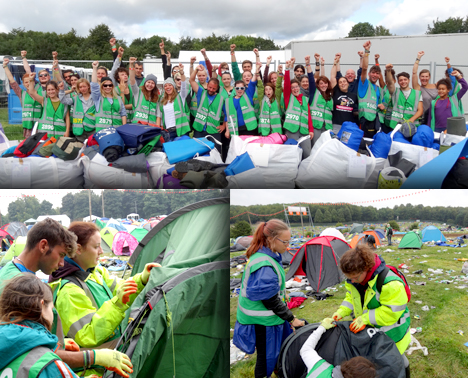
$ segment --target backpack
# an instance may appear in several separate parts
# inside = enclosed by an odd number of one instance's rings
[[[376,283],[376,289],[380,294],[382,289],[383,283],[387,275],[390,270],[402,279],[404,283],[406,293],[408,298],[408,303],[411,299],[411,294],[410,287],[403,273],[399,271],[396,267],[390,265],[386,265],[385,269],[380,273],[379,274]]]
[[[389,235],[393,235],[393,230],[391,227],[390,230],[388,232]]]

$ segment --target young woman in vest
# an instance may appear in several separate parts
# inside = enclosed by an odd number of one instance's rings
[[[276,133],[283,134],[282,129],[282,123],[281,118],[283,114],[280,104],[276,97],[275,86],[271,83],[263,84],[262,80],[257,80],[258,86],[257,88],[260,101],[260,108],[258,126],[258,131],[259,135],[266,136],[272,133]]]
[[[303,361],[307,368],[307,377],[322,378],[336,378],[340,377],[347,378],[375,378],[378,374],[375,366],[372,362],[365,358],[360,356],[352,358],[335,367],[329,363],[319,355],[315,349],[322,335],[329,329],[335,327],[332,318],[327,318],[322,321],[320,325],[307,339],[300,350],[300,354]]]
[[[39,81],[35,86],[35,88],[37,91],[39,95],[43,96],[46,92],[46,87],[47,83],[51,80],[49,71],[46,69],[42,69],[37,74]],[[26,73],[28,74],[32,73],[28,62],[26,57],[27,53],[24,49],[21,53],[23,65],[24,68]]]
[[[339,309],[332,316],[333,320],[338,321],[354,313],[355,318],[349,328],[355,333],[362,331],[366,325],[378,328],[386,327],[385,333],[394,341],[401,354],[407,349],[411,338],[409,330],[410,322],[410,315],[407,305],[408,299],[403,280],[390,270],[384,280],[380,294],[376,296],[376,284],[378,276],[386,267],[385,261],[371,250],[367,244],[358,244],[355,248],[345,252],[340,261],[340,267],[347,279],[345,283],[347,294]]]
[[[27,90],[23,90],[16,82],[11,72],[8,67],[9,62],[9,58],[4,58],[3,63],[3,68],[13,90],[20,100],[22,107],[22,116],[23,138],[27,138],[30,136],[35,122],[40,120],[42,112],[42,107],[40,103],[35,100],[28,94]],[[22,77],[23,85],[26,89],[29,87],[30,75],[26,73]]]
[[[413,66],[412,75],[412,85],[413,89],[421,91],[423,102],[423,118],[422,123],[426,124],[428,117],[428,112],[430,111],[431,103],[437,97],[438,93],[436,84],[430,83],[431,75],[429,69],[424,69],[419,72],[419,82],[418,79],[418,72],[419,64],[421,60],[424,55],[424,51],[417,52],[417,57]]]
[[[195,81],[195,77],[198,71],[205,69],[200,64],[192,73],[190,77],[190,82],[192,89],[196,94],[197,98],[198,107],[196,116],[192,126],[195,131],[193,137],[196,138],[201,138],[211,134],[216,140],[221,141],[221,137],[220,133],[225,129],[221,125],[223,105],[226,97],[219,93],[220,86],[217,78],[212,78],[208,83],[206,91]],[[221,152],[221,145],[216,144],[217,149]]]
[[[257,353],[257,360],[255,368],[255,378],[270,377],[279,354],[281,344],[293,331],[294,327],[300,327],[304,325],[304,321],[297,319],[287,307],[287,297],[285,289],[285,273],[283,268],[281,255],[287,250],[291,236],[288,226],[283,222],[277,219],[272,219],[267,222],[262,222],[255,231],[252,242],[246,253],[248,261],[243,274],[241,288],[237,310],[237,320],[235,325],[233,343],[247,354],[252,354],[256,347]],[[267,342],[267,340],[275,340],[275,342]]]
[[[61,360],[55,352],[59,347],[58,338],[50,332],[54,321],[53,308],[53,296],[51,288],[32,274],[26,273],[14,278],[4,287],[0,300],[0,354],[2,358],[0,362],[0,377],[10,377],[33,376],[38,378],[71,377],[77,378],[77,376],[69,366]],[[106,367],[117,372],[127,378],[133,372],[130,360],[125,354],[109,349],[102,349],[98,350],[83,351],[83,358],[87,368],[94,364]]]
[[[390,117],[386,117],[389,121],[389,125],[381,125],[383,132],[387,133],[392,132],[397,125],[406,121],[414,123],[416,127],[420,125],[419,120],[423,113],[423,103],[421,91],[409,88],[410,78],[409,73],[403,72],[399,73],[397,77],[399,88],[395,88],[395,82],[390,71],[394,68],[392,64],[386,64],[386,86],[391,97],[391,109],[387,110],[390,112]]]
[[[132,57],[129,59],[130,79],[130,83],[133,95],[135,96],[134,100],[135,110],[133,117],[133,122],[145,125],[156,126],[156,122],[159,104],[159,91],[157,87],[157,79],[155,75],[152,74],[146,75],[144,84],[140,87],[138,87],[134,68],[137,58]]]
[[[134,94],[131,87],[128,85],[129,69],[123,67],[119,67],[115,72],[113,77],[117,92],[125,106],[127,113],[127,123],[132,123],[133,116],[134,110]],[[131,69],[134,70],[134,67]]]
[[[283,100],[285,112],[285,119],[283,125],[287,137],[297,141],[303,137],[309,135],[310,139],[309,138],[301,142],[302,154],[303,159],[307,158],[310,154],[312,145],[311,142],[314,136],[314,127],[312,121],[310,110],[310,103],[311,99],[305,96],[301,93],[299,80],[293,79],[291,81],[291,76],[294,75],[291,68],[294,66],[295,58],[290,59],[292,60],[286,62],[286,71],[284,78]],[[309,74],[309,91],[311,84],[314,80],[313,74]],[[277,82],[276,89],[280,88]]]
[[[454,70],[451,75],[456,77],[457,81],[461,85],[461,89],[455,94],[449,97],[449,93],[452,88],[451,81],[445,78],[438,81],[437,84],[438,96],[431,102],[431,106],[429,111],[427,125],[431,127],[436,132],[442,132],[446,131],[447,125],[447,119],[451,117],[464,116],[459,107],[459,103],[468,89],[468,84],[458,71]]]
[[[181,75],[182,80],[181,85],[181,93],[179,94],[176,89],[176,85],[173,79],[171,78],[166,79],[163,84],[164,92],[159,105],[156,126],[162,128],[162,134],[165,142],[171,141],[178,137],[189,133],[190,131],[189,115],[185,112],[185,102],[187,94],[186,78],[183,69],[183,65],[179,63],[179,72]]]
[[[224,126],[226,130],[225,134],[228,139],[231,134],[240,135],[259,135],[257,130],[258,124],[254,107],[254,96],[256,91],[257,81],[257,64],[255,75],[252,75],[249,71],[245,71],[243,77],[247,78],[252,77],[246,89],[245,81],[239,80],[235,82],[235,96],[232,95],[224,101],[223,112],[225,115],[224,122]]]
[[[112,277],[107,270],[99,264],[99,258],[102,254],[100,230],[95,224],[87,222],[73,222],[68,230],[76,235],[78,248],[74,259],[66,258],[64,266],[60,268],[48,278],[56,294],[56,308],[61,317],[64,334],[71,336],[80,347],[93,348],[98,346],[102,348],[114,348],[121,334],[120,325],[125,316],[125,312],[148,281],[152,269],[161,265],[153,263],[147,264],[142,272],[126,280]]]
[[[449,93],[449,97],[455,95],[461,90],[461,86],[454,76],[450,74],[455,70],[459,72],[463,78],[463,73],[460,69],[456,68],[453,68],[450,63],[450,58],[445,56],[445,60],[447,64],[447,68],[445,72],[445,74],[446,78],[450,80],[452,85],[452,88]],[[460,100],[458,105],[460,110],[461,114],[464,114],[464,111],[462,101]]]
[[[55,81],[51,81],[47,84],[46,89],[47,96],[45,97],[39,95],[34,86],[34,80],[35,74],[31,72],[30,77],[28,92],[33,99],[42,105],[43,111],[40,119],[37,131],[42,131],[47,133],[48,137],[53,136],[57,138],[64,136],[66,137],[70,136],[70,122],[68,105],[62,104],[58,96],[59,90],[57,83]]]
[[[337,80],[336,77],[340,67],[341,52],[335,55],[335,60],[330,75],[330,80],[333,91],[333,118],[332,116],[333,133],[337,135],[341,128],[343,122],[349,122],[358,123],[358,103],[357,94],[353,93],[349,91],[349,83],[346,77],[342,76]]]
[[[72,127],[73,135],[77,137],[79,140],[83,141],[89,137],[94,132],[93,128],[84,127],[83,122],[85,115],[90,108],[95,105],[91,96],[91,88],[90,83],[85,79],[83,78],[76,81],[72,88],[71,92],[64,90],[64,84],[62,81],[59,85],[60,92],[59,93],[59,97],[61,102],[73,108],[71,115]]]
[[[97,74],[99,62],[96,61],[92,63],[93,69],[91,87],[91,94],[94,104],[94,108],[90,108],[83,121],[84,126],[97,132],[101,130],[112,126],[117,127],[127,123],[127,113],[123,101],[118,95],[114,87],[114,83],[110,77],[102,77],[99,83]]]

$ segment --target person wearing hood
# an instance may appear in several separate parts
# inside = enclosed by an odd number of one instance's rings
[[[133,123],[137,123],[145,125],[156,126],[156,122],[159,102],[159,91],[157,87],[157,77],[151,73],[146,77],[145,81],[141,87],[138,86],[135,73],[135,66],[137,59],[132,56],[129,60],[130,83],[134,97],[135,109],[133,116]]]
[[[56,352],[60,347],[57,336],[50,332],[54,320],[53,309],[53,296],[51,288],[31,273],[25,273],[12,279],[5,287],[0,298],[0,356],[0,377],[35,377],[39,378],[78,377]],[[85,367],[90,367],[95,364],[104,365],[126,378],[133,372],[131,360],[125,354],[112,350],[101,349],[97,351],[76,352],[84,357]]]
[[[402,355],[409,345],[411,339],[410,330],[410,313],[407,305],[408,299],[403,280],[390,270],[385,277],[380,293],[376,289],[378,275],[384,271],[386,267],[385,261],[380,257],[366,244],[358,244],[355,248],[347,251],[340,260],[340,268],[347,279],[345,285],[347,291],[346,296],[340,307],[332,316],[333,321],[338,321],[354,313],[354,320],[350,325],[350,330],[355,333],[365,330],[366,325],[381,329],[395,342],[398,349]],[[409,365],[405,359],[405,367],[409,370]]]
[[[159,104],[156,126],[163,129],[162,134],[164,138],[165,142],[172,141],[176,138],[189,133],[190,131],[189,115],[186,111],[185,103],[187,96],[187,87],[185,83],[186,79],[183,69],[183,66],[180,62],[179,67],[179,72],[182,80],[180,93],[178,93],[176,84],[173,78],[170,77],[165,80],[163,84],[164,93]]]
[[[74,258],[65,257],[65,265],[55,272],[49,277],[49,281],[56,294],[56,308],[62,319],[64,333],[74,340],[80,347],[91,348],[114,348],[121,334],[121,323],[125,316],[125,312],[148,282],[152,268],[161,266],[155,263],[146,264],[144,271],[126,280],[111,277],[108,271],[99,264],[99,258],[102,254],[100,230],[94,223],[84,222],[74,222],[69,226],[69,231],[77,234],[77,252]]]

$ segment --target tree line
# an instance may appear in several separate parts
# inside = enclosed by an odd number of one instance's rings
[[[212,198],[229,197],[229,190],[198,191],[185,193],[163,194],[157,194],[112,190],[105,190],[98,195],[91,190],[91,205],[92,215],[103,217],[102,210],[102,200],[104,196],[104,215],[108,218],[124,218],[130,213],[137,213],[143,218],[147,219],[154,216],[167,215],[178,209],[193,203]],[[2,223],[4,224],[15,221],[23,222],[30,218],[36,218],[41,215],[54,215],[65,214],[72,220],[80,220],[85,217],[89,216],[89,191],[82,191],[75,194],[69,193],[62,198],[62,206],[56,208],[47,200],[40,201],[35,197],[28,197],[24,196],[9,204],[7,214],[2,216]]]
[[[58,60],[113,60],[112,52],[109,40],[115,36],[107,24],[100,24],[89,30],[89,34],[85,37],[78,35],[75,29],[71,29],[68,33],[61,34],[53,32],[26,31],[25,28],[14,28],[8,33],[0,33],[0,55],[20,56],[21,49],[28,52],[27,58],[31,60],[52,60],[51,51],[58,51]],[[223,51],[230,52],[230,44],[236,44],[236,51],[251,51],[255,48],[262,50],[279,50],[280,46],[276,45],[273,40],[267,38],[239,35],[235,36],[223,35],[216,36],[213,32],[211,35],[201,38],[194,38],[190,36],[183,36],[177,43],[163,36],[155,35],[151,37],[134,39],[130,44],[125,40],[117,39],[117,45],[124,48],[126,57],[134,56],[141,60],[148,54],[161,58],[159,46],[162,38],[165,43],[165,51],[169,51],[172,57],[178,58],[180,50],[200,50],[204,48],[209,51]]]
[[[310,209],[310,213],[313,219],[314,223],[332,223],[339,222],[348,224],[354,222],[386,222],[392,220],[408,220],[435,221],[464,227],[468,227],[468,208],[464,207],[455,207],[429,206],[406,204],[396,205],[392,208],[384,208],[378,209],[372,206],[360,206],[347,204],[339,205],[330,204],[328,205],[300,205]],[[249,222],[249,217],[252,224],[275,218],[285,220],[285,215],[283,209],[283,204],[272,204],[268,205],[238,206],[230,206],[230,222],[233,224],[241,220]],[[256,214],[273,214],[279,212],[279,214],[273,216],[243,215],[233,218],[231,218],[247,211]],[[300,216],[296,215],[292,216],[288,215],[289,221],[293,223],[301,222]],[[308,216],[303,216],[304,223],[308,223]]]

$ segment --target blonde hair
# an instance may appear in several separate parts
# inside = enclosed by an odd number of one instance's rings
[[[170,95],[165,91],[162,99],[162,104],[165,106],[169,102],[173,103],[178,95],[177,89],[175,87],[173,91]]]
[[[81,83],[85,83],[87,85],[89,93],[91,93],[91,91],[90,84],[88,80],[84,78],[81,78],[77,80],[76,85],[76,89],[78,93],[82,93],[79,91],[79,87]]]
[[[117,92],[115,84],[110,80],[105,80],[104,82],[110,81],[113,84],[112,97],[115,99],[121,98],[120,97]],[[103,98],[108,97],[108,95],[104,93],[103,88],[103,83],[101,80],[100,87],[100,91],[101,95]]]

